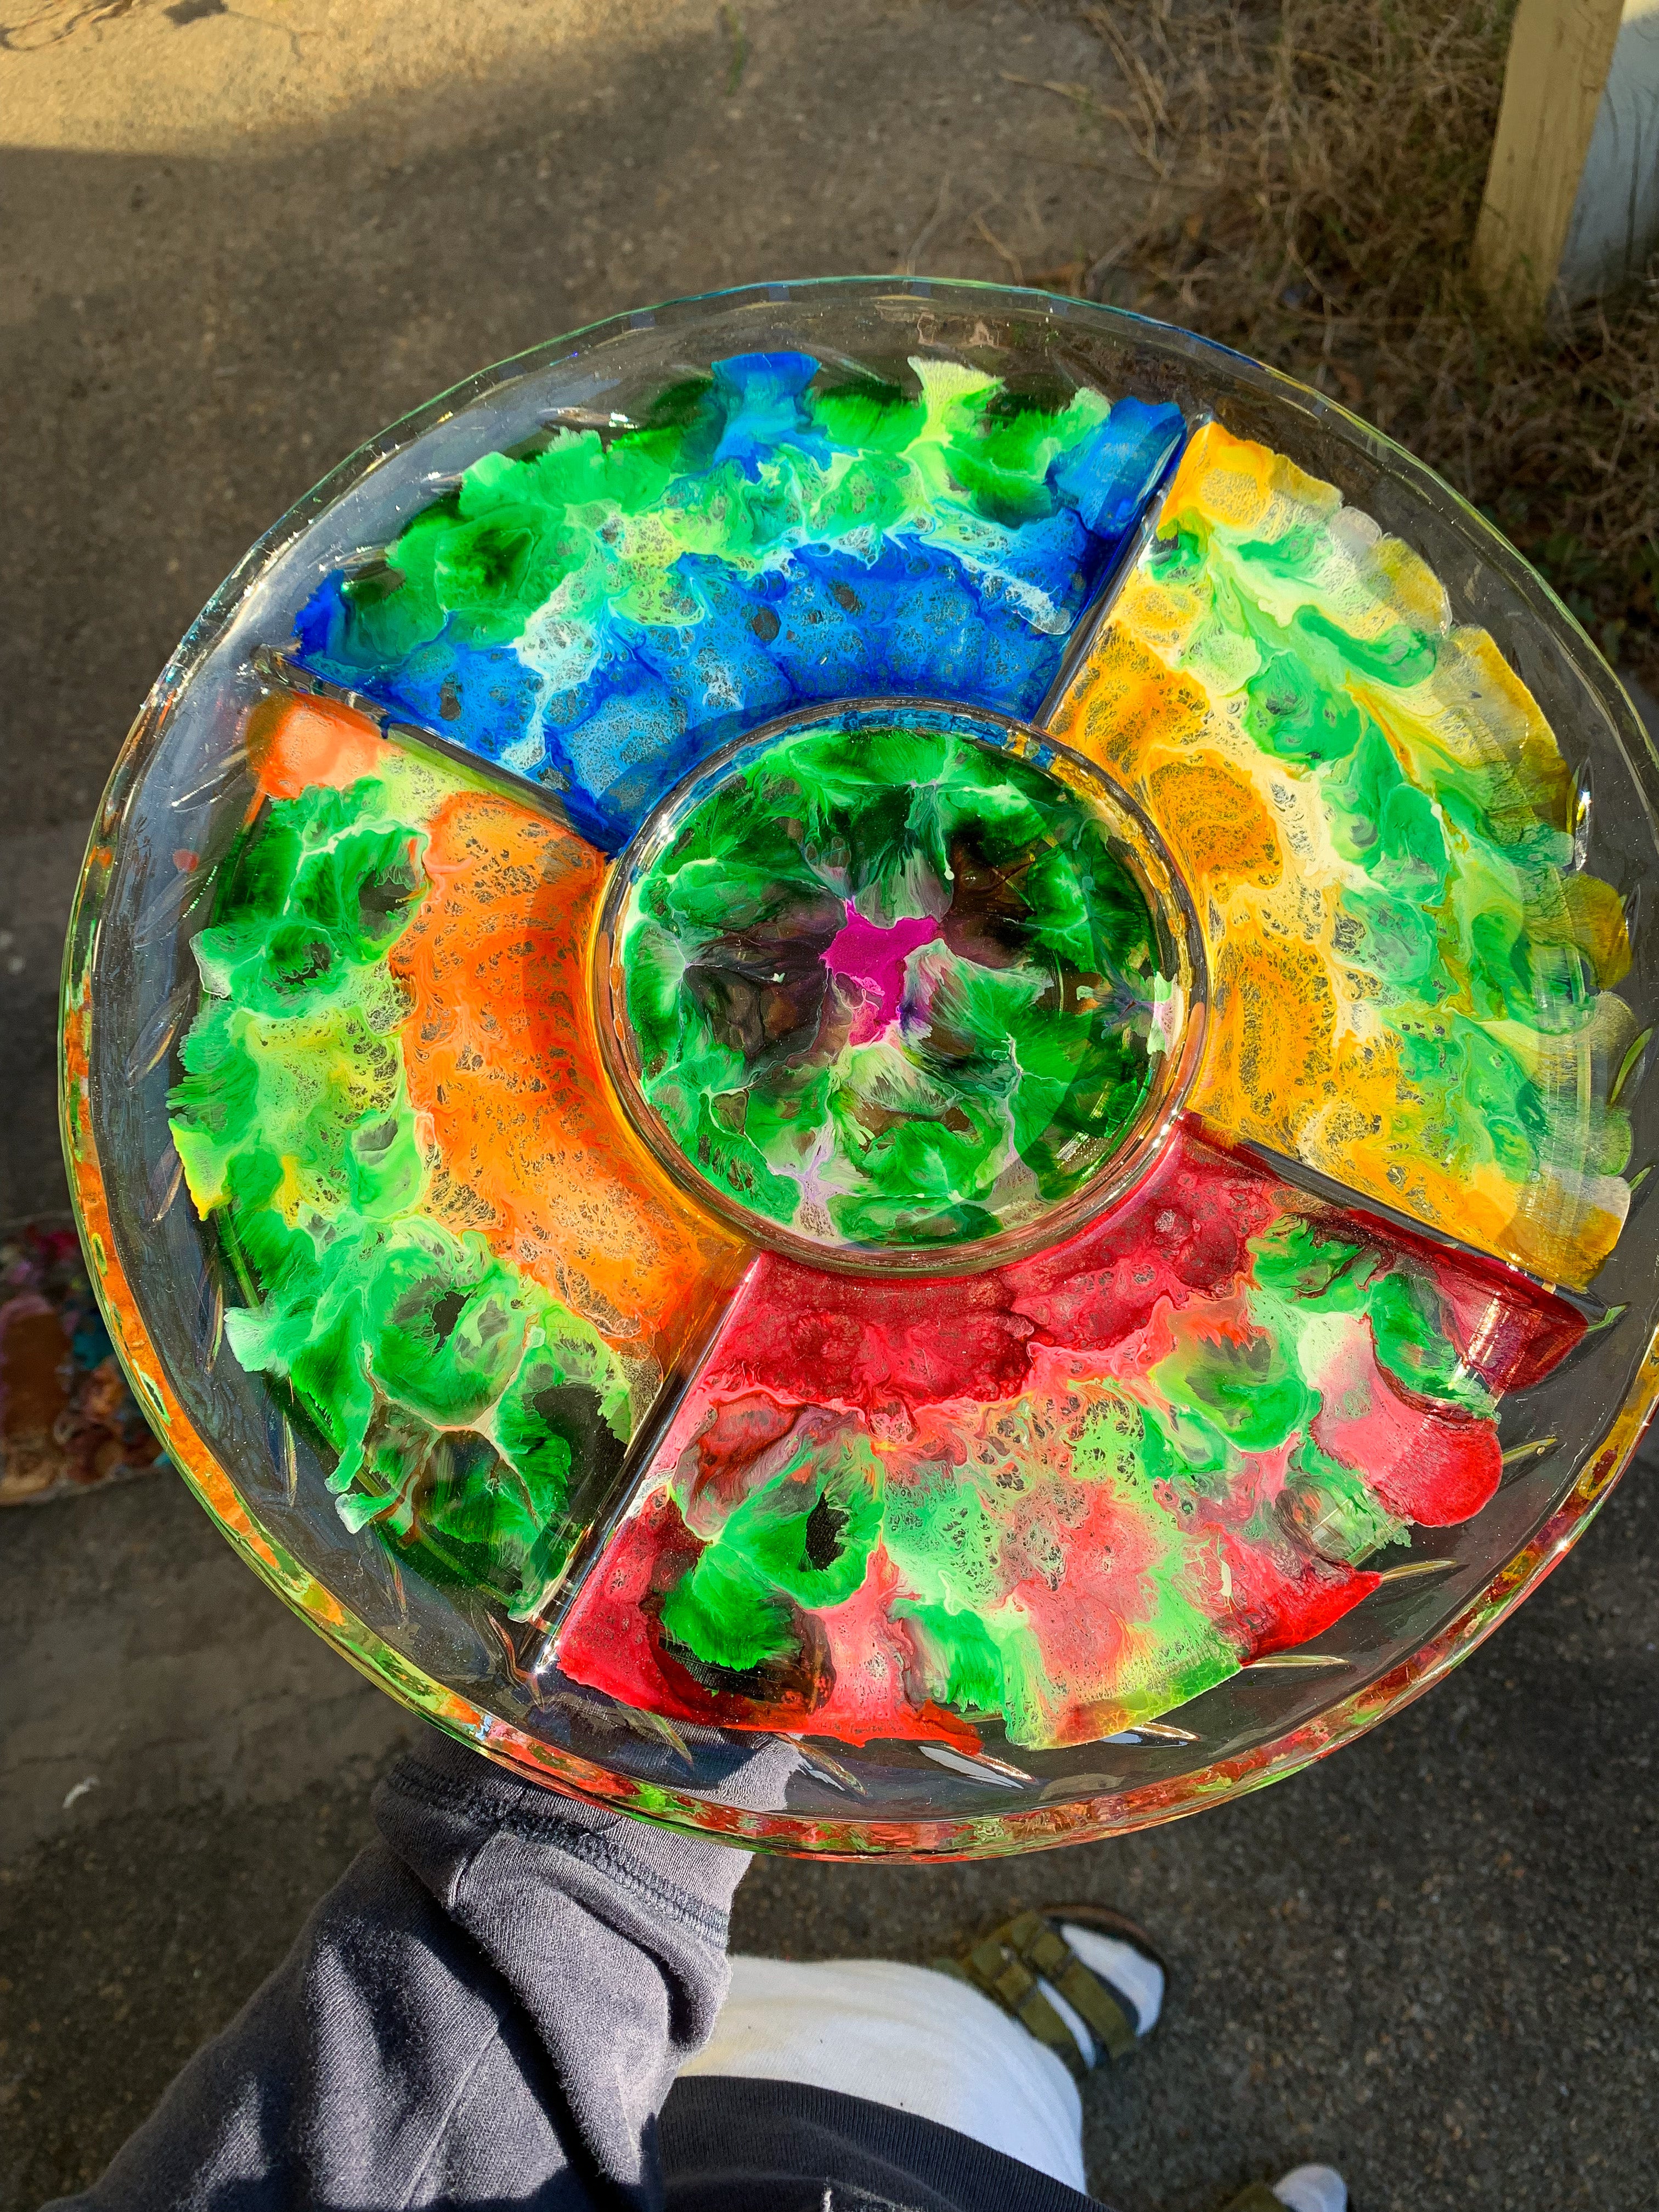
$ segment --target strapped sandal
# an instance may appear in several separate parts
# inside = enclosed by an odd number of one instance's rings
[[[1085,2022],[1096,2045],[1096,2063],[1103,2053],[1117,2063],[1134,2049],[1140,2037],[1139,2016],[1132,2001],[1080,1960],[1060,1933],[1063,1922],[1090,1928],[1127,1942],[1169,1975],[1163,1960],[1142,1929],[1125,1917],[1101,1905],[1078,1905],[1021,1912],[972,1947],[963,1959],[937,1959],[934,1967],[975,1987],[1006,2011],[1080,2080],[1091,2070],[1073,2033],[1040,1984],[1045,1981]]]

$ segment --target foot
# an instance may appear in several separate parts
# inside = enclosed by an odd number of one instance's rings
[[[1273,2193],[1290,2212],[1346,2212],[1348,2196],[1346,2185],[1341,2175],[1328,2166],[1309,2164],[1292,2169],[1273,2185]]]
[[[1297,2166],[1271,2185],[1257,2182],[1231,2201],[1224,2212],[1346,2212],[1348,2198],[1346,2185],[1341,2175],[1330,2166],[1312,2164]]]
[[[1105,2058],[1121,2058],[1151,2032],[1162,2009],[1166,1972],[1149,1941],[1135,1924],[1106,1908],[1081,1905],[1018,1915],[957,1959],[935,1963],[993,1998],[1079,2078]]]

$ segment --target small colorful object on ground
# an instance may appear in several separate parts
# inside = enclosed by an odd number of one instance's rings
[[[0,1236],[0,1504],[40,1503],[148,1473],[159,1463],[159,1448],[123,1376],[97,1305],[73,1226],[61,1221],[36,1219]]]
[[[900,281],[690,303],[480,379],[326,483],[198,624],[124,754],[91,849],[70,942],[64,1023],[64,1129],[89,1263],[135,1393],[173,1458],[258,1571],[394,1692],[526,1772],[653,1816],[787,1849],[997,1850],[1161,1819],[1316,1756],[1434,1679],[1557,1558],[1626,1460],[1659,1388],[1659,1294],[1639,1205],[1659,1136],[1643,1079],[1656,985],[1638,890],[1658,859],[1641,738],[1613,680],[1502,541],[1382,440],[1200,342],[1073,302]],[[786,1800],[741,1808],[723,1781],[754,1729],[800,1741]]]

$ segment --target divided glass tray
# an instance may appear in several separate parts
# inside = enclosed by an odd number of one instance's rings
[[[1434,1682],[1551,1568],[1628,1462],[1659,1385],[1654,1238],[1655,758],[1638,717],[1579,627],[1502,538],[1425,469],[1334,403],[1219,347],[1126,313],[1032,293],[898,278],[769,285],[619,318],[487,371],[363,447],[262,538],[196,621],[137,718],[93,830],[65,957],[61,1104],[76,1207],[114,1342],[171,1460],[251,1566],[389,1692],[524,1775],[654,1820],[786,1851],[924,1856],[1006,1852],[1145,1826],[1275,1778],[1343,1742]]]

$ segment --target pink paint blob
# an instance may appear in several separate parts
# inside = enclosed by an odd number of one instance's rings
[[[858,1045],[873,1040],[897,1017],[903,994],[905,963],[911,952],[934,939],[940,932],[938,920],[929,916],[901,918],[887,927],[866,920],[849,902],[847,922],[822,956],[828,969],[867,987],[864,1008],[856,1019],[848,1042]]]

